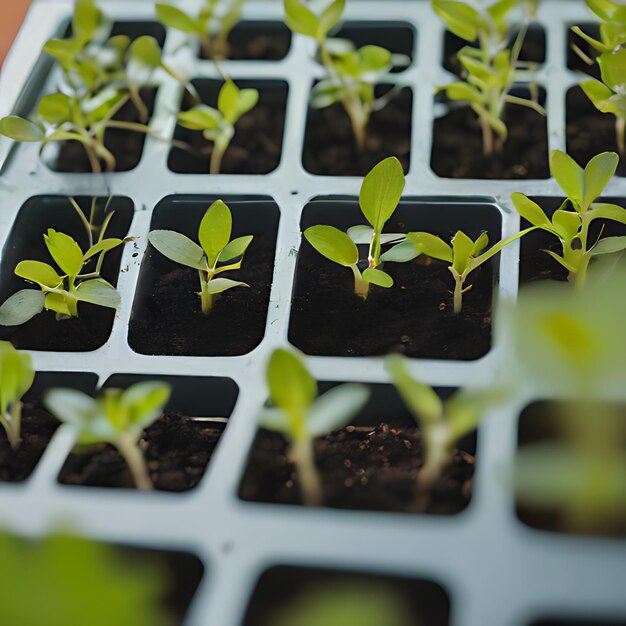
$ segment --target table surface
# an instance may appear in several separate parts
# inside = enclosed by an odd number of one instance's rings
[[[30,4],[30,0],[2,0],[0,3],[0,66],[1,66],[27,11]]]

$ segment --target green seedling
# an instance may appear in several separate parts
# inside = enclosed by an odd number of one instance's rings
[[[232,216],[229,208],[223,201],[217,200],[209,208],[201,221],[198,232],[199,245],[184,235],[171,230],[154,230],[149,235],[149,240],[156,250],[174,262],[197,270],[199,275],[202,312],[207,315],[211,312],[215,296],[235,287],[249,287],[246,283],[217,276],[225,272],[240,269],[246,251],[253,239],[252,235],[239,237],[231,241],[232,225]]]
[[[105,238],[106,226],[114,213],[110,213],[103,226],[97,241],[84,252],[72,237],[64,233],[49,229],[44,236],[45,246],[61,272],[47,263],[35,260],[20,261],[14,270],[16,275],[37,285],[41,290],[25,289],[19,291],[5,301],[0,307],[0,326],[17,326],[25,323],[44,310],[55,312],[57,320],[79,317],[78,302],[85,302],[108,308],[117,309],[120,303],[120,296],[114,287],[100,276],[102,266],[106,253],[123,244],[130,239]]]
[[[468,103],[478,118],[482,132],[484,155],[490,157],[501,151],[509,133],[504,119],[506,106],[511,104],[528,107],[545,116],[545,110],[538,102],[538,94],[535,86],[531,84],[531,99],[511,95],[511,91],[521,68],[534,69],[535,65],[521,62],[519,58],[531,19],[535,12],[537,3],[524,0],[499,0],[487,6],[480,6],[467,2],[452,0],[432,0],[432,7],[444,21],[449,30],[472,45],[464,46],[457,55],[466,75],[464,79],[439,88],[438,91],[444,92],[449,100]],[[508,48],[508,33],[511,11],[515,8],[522,8],[526,14],[512,48]]]
[[[235,126],[239,119],[255,107],[259,98],[259,92],[254,89],[239,89],[230,79],[225,81],[218,95],[217,109],[200,103],[189,110],[180,112],[178,116],[178,122],[182,127],[192,130],[201,131],[205,139],[211,143],[210,174],[216,174],[220,173],[223,156],[235,135]]]
[[[156,12],[159,19],[164,25],[184,33],[190,38],[199,42],[205,56],[214,60],[219,60],[227,57],[229,51],[228,38],[232,29],[240,19],[245,0],[205,0],[198,14],[194,16],[172,5],[160,3],[156,5]]]
[[[336,387],[317,398],[317,384],[306,368],[301,358],[296,354],[283,349],[277,349],[272,354],[267,366],[267,379],[272,407],[264,407],[259,416],[259,423],[261,427],[282,433],[290,443],[290,456],[295,464],[304,504],[314,507],[323,503],[323,493],[320,478],[315,465],[313,444],[314,439],[344,426],[355,416],[368,400],[369,390],[362,385],[349,383]]]
[[[578,26],[573,26],[572,30],[600,54],[613,52],[626,43],[626,8],[623,4],[609,0],[585,0],[588,7],[600,21],[599,30],[599,39],[595,39],[586,33]],[[574,51],[589,65],[593,65],[594,61],[577,46],[573,45]]]
[[[162,559],[129,553],[114,546],[60,534],[50,535],[38,541],[26,540],[0,532],[0,577],[11,582],[0,587],[0,623],[13,626],[33,626],[37,624],[49,626],[107,626],[128,624],[134,626],[168,626],[176,621],[164,602],[170,583],[166,566]]]
[[[325,78],[314,87],[311,103],[314,108],[324,108],[336,103],[341,103],[349,117],[358,149],[364,150],[367,128],[372,112],[382,109],[398,90],[392,90],[389,94],[377,99],[375,95],[375,88],[390,71],[396,67],[404,67],[410,63],[409,57],[392,53],[383,47],[372,45],[363,46],[357,50],[351,42],[341,39],[332,39],[327,36],[340,22],[345,6],[345,0],[330,0],[319,14],[314,13],[304,0],[284,0],[287,24],[293,31],[314,39],[318,45],[320,57],[326,72]]]
[[[275,611],[262,626],[382,626],[419,626],[405,598],[391,586],[384,584],[347,579],[309,585],[284,607]]]
[[[61,421],[73,426],[78,432],[77,445],[91,445],[99,443],[109,443],[116,447],[124,458],[132,475],[137,488],[143,490],[152,490],[153,486],[139,442],[142,436],[143,431],[159,418],[170,396],[170,385],[158,382],[141,382],[133,385],[126,390],[116,389],[103,389],[96,399],[80,391],[72,389],[54,389],[47,392],[44,397],[44,403],[47,409]]]
[[[494,389],[482,390],[460,390],[444,402],[433,388],[414,379],[409,372],[405,358],[397,354],[387,358],[386,367],[399,394],[414,418],[422,434],[424,462],[417,475],[418,493],[417,510],[425,510],[430,500],[430,492],[433,485],[441,478],[442,474],[451,461],[453,452],[460,439],[475,430],[487,411],[497,404],[503,395],[502,391]]]
[[[614,204],[596,202],[615,173],[619,160],[617,153],[605,152],[591,159],[583,170],[571,157],[560,151],[552,151],[550,161],[552,174],[567,197],[561,206],[550,219],[538,204],[521,193],[512,194],[511,199],[520,215],[534,226],[550,233],[559,239],[562,247],[562,256],[551,250],[545,251],[569,272],[569,281],[580,288],[585,286],[589,264],[595,257],[613,254],[621,254],[626,247],[626,237],[608,237],[594,241],[589,241],[589,229],[594,219],[604,219],[626,224],[626,209]]]
[[[407,234],[407,239],[414,247],[416,253],[446,262],[450,264],[448,268],[454,279],[453,305],[455,314],[461,314],[464,294],[471,289],[472,285],[465,285],[470,274],[492,258],[508,245],[536,228],[531,227],[497,243],[487,250],[489,243],[489,236],[485,231],[474,241],[462,231],[457,231],[449,244],[437,236],[426,232],[412,232]]]
[[[18,450],[21,440],[22,397],[30,388],[34,380],[35,373],[32,367],[32,361],[30,355],[25,352],[19,352],[8,342],[0,340],[0,421],[6,432],[7,438],[13,450]]]
[[[400,235],[383,236],[383,228],[394,212],[400,200],[405,184],[404,172],[400,163],[395,157],[389,157],[378,164],[364,177],[359,196],[360,209],[370,226],[355,226],[344,232],[332,226],[318,225],[306,229],[304,236],[311,245],[321,254],[330,260],[352,270],[355,283],[355,293],[364,299],[368,296],[371,283],[388,289],[394,283],[390,275],[378,268],[386,261],[405,262],[417,256],[414,250],[402,241],[386,252],[382,253],[382,244],[405,239]],[[368,266],[362,273],[358,266],[360,259],[357,243],[369,242]]]

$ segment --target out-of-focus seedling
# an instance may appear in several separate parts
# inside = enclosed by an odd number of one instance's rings
[[[460,390],[447,400],[443,402],[437,393],[429,386],[414,379],[408,370],[405,358],[398,355],[392,355],[386,359],[386,367],[396,388],[420,429],[423,443],[424,462],[417,475],[418,489],[417,510],[425,510],[429,502],[431,489],[451,461],[453,452],[460,439],[475,430],[487,411],[497,404],[503,395],[502,391],[494,388],[485,390]]]
[[[110,626],[114,624],[131,624],[135,626],[166,626],[172,624],[172,617],[163,600],[168,588],[168,579],[164,564],[157,560],[124,556],[114,547],[80,538],[57,534],[49,536],[37,542],[28,541],[0,532],[0,576],[12,584],[0,587],[0,623],[15,626],[32,626],[39,623],[48,626],[66,626],[82,624],[93,626]]]
[[[622,3],[611,0],[585,0],[586,5],[600,21],[599,30],[599,39],[595,39],[586,33],[579,26],[573,26],[572,31],[582,38],[594,49],[601,53],[613,52],[626,42],[626,9]],[[572,45],[574,51],[590,66],[595,62],[576,45]]]
[[[199,42],[205,56],[214,60],[219,60],[227,57],[229,51],[228,38],[232,29],[240,19],[240,17],[246,0],[205,0],[198,14],[194,16],[172,5],[160,3],[156,5],[156,12],[159,19],[164,25],[184,33],[192,40]]]
[[[569,272],[569,281],[581,288],[585,285],[590,262],[595,256],[621,254],[626,247],[626,236],[608,237],[593,242],[589,240],[589,230],[593,219],[604,219],[626,224],[626,209],[614,204],[594,202],[602,193],[616,171],[619,159],[616,153],[605,152],[593,158],[584,169],[565,153],[557,150],[552,152],[550,160],[551,172],[567,197],[561,206],[550,219],[538,204],[520,192],[512,194],[511,199],[520,215],[536,227],[551,233],[558,238],[562,246],[562,256],[550,250],[545,251]],[[567,210],[569,204],[574,210]]]
[[[277,348],[272,354],[267,366],[267,377],[271,406],[263,408],[259,416],[259,424],[264,428],[282,433],[290,442],[290,456],[296,466],[303,502],[309,506],[317,506],[323,503],[323,491],[319,475],[315,465],[313,444],[314,439],[344,426],[355,416],[368,400],[369,390],[362,385],[350,383],[335,387],[318,398],[317,384],[306,368],[301,358],[296,353]]]
[[[22,397],[30,388],[34,380],[35,373],[32,367],[32,360],[29,354],[25,352],[19,352],[8,342],[0,340],[0,421],[6,432],[7,438],[13,450],[19,447],[21,440]]]
[[[207,315],[211,312],[215,296],[229,289],[240,286],[249,287],[246,283],[216,276],[224,272],[240,269],[246,251],[253,239],[251,235],[239,237],[231,241],[232,225],[232,217],[229,207],[221,200],[216,200],[206,212],[200,224],[198,234],[199,245],[187,237],[175,231],[165,230],[154,230],[149,235],[149,241],[160,253],[175,262],[198,271],[200,282],[200,295],[202,306],[202,312]]]
[[[393,91],[377,100],[374,89],[393,68],[407,66],[411,60],[405,55],[393,54],[382,46],[366,45],[357,50],[352,42],[342,39],[332,39],[327,36],[340,22],[345,6],[345,0],[330,0],[319,14],[314,13],[304,0],[284,0],[287,24],[293,31],[314,39],[318,44],[320,57],[326,72],[325,78],[316,85],[313,91],[311,103],[314,108],[324,108],[336,103],[341,103],[350,119],[358,150],[365,148],[366,131],[372,112],[383,108],[398,90]]]
[[[353,271],[355,283],[355,293],[364,299],[368,297],[370,283],[389,289],[393,284],[393,278],[379,268],[385,261],[405,262],[417,256],[413,248],[402,241],[386,252],[382,253],[382,244],[405,239],[400,235],[386,236],[382,234],[383,228],[394,212],[400,200],[405,184],[404,172],[400,163],[395,157],[389,157],[375,166],[364,179],[361,187],[359,199],[360,208],[370,226],[356,226],[349,229],[346,233],[332,226],[318,225],[307,228],[303,235],[317,251],[328,259]],[[362,272],[359,268],[360,257],[356,243],[369,243],[367,268]]]
[[[211,175],[220,173],[223,156],[235,135],[235,126],[239,119],[255,107],[259,98],[259,92],[255,89],[239,89],[229,78],[221,88],[218,96],[217,109],[201,103],[190,109],[179,113],[177,122],[184,128],[202,132],[205,139],[212,144],[211,150],[210,169]]]
[[[482,132],[484,155],[489,156],[501,151],[509,131],[504,120],[505,109],[508,104],[525,106],[545,115],[545,110],[538,102],[536,86],[531,86],[532,97],[528,99],[512,95],[511,91],[521,68],[534,69],[534,65],[520,62],[519,58],[531,19],[535,13],[538,2],[525,0],[498,0],[488,5],[452,0],[432,0],[433,8],[443,20],[450,31],[467,42],[478,46],[465,46],[457,54],[466,75],[464,79],[439,88],[452,101],[466,102],[478,117]],[[524,14],[519,31],[511,48],[508,48],[508,33],[513,11],[517,9],[522,9]]]
[[[160,382],[142,382],[133,385],[126,390],[116,389],[104,389],[96,399],[80,391],[71,389],[54,389],[47,392],[44,397],[44,403],[47,409],[60,420],[73,426],[78,432],[77,445],[89,445],[106,442],[115,446],[126,461],[138,489],[151,490],[153,486],[139,443],[143,431],[161,416],[164,407],[170,396],[170,386]]]
[[[286,606],[277,610],[262,626],[339,626],[411,626],[419,626],[404,597],[395,591],[392,586],[382,583],[335,581],[331,583],[322,583],[309,586],[303,590]]]

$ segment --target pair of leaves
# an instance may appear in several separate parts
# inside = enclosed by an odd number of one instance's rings
[[[5,415],[9,407],[14,403],[19,401],[30,388],[34,380],[35,373],[32,366],[32,360],[29,354],[25,352],[18,352],[9,341],[0,341],[0,418]]]
[[[327,35],[340,21],[345,8],[346,0],[330,0],[320,14],[316,15],[307,5],[305,0],[284,0],[284,7],[286,15],[285,21],[292,30],[303,35],[316,39],[320,43],[326,39]]]

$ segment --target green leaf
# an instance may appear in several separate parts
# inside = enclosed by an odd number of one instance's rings
[[[478,256],[489,244],[489,236],[487,232],[483,232],[474,243],[473,251],[472,252],[472,256]]]
[[[317,398],[310,409],[307,421],[307,428],[310,436],[317,437],[327,434],[348,424],[366,404],[370,396],[370,390],[364,384],[348,383],[333,388]]]
[[[232,230],[232,218],[231,213],[227,205],[221,200],[216,200],[207,211],[201,221],[198,233],[199,241],[207,257],[208,261],[209,267],[214,267],[222,251],[229,242]]]
[[[386,262],[409,262],[421,254],[421,253],[414,245],[411,241],[404,241],[394,246],[381,255],[381,261]]]
[[[604,53],[598,58],[598,63],[600,67],[602,79],[605,84],[617,91],[623,88],[626,83],[626,49],[621,47],[616,50]]]
[[[155,6],[158,18],[164,25],[187,34],[199,34],[199,25],[197,21],[181,10],[173,6],[160,3]]]
[[[582,206],[585,193],[585,174],[583,169],[567,154],[559,150],[553,150],[550,155],[550,165],[551,173],[568,198],[578,206]]]
[[[442,18],[449,30],[459,37],[469,42],[473,42],[477,39],[478,33],[478,26],[480,23],[480,15],[475,9],[464,2],[448,0],[432,0],[432,7],[438,15]]]
[[[451,430],[450,436],[453,441],[457,441],[477,428],[485,413],[505,398],[507,393],[502,389],[491,388],[484,390],[460,390],[444,403],[444,409],[447,423]]]
[[[366,268],[362,275],[363,279],[368,283],[376,285],[385,288],[389,288],[393,286],[393,281],[392,277],[385,272],[381,270],[373,268]]]
[[[413,232],[407,234],[407,239],[412,242],[416,250],[432,258],[437,259],[451,263],[453,259],[451,246],[438,237],[430,233],[424,232]]]
[[[206,270],[207,266],[205,254],[201,247],[186,236],[174,231],[164,230],[155,230],[149,233],[148,239],[154,248],[166,257],[175,262],[194,269]]]
[[[25,323],[44,310],[45,293],[29,289],[25,289],[19,291],[7,299],[0,307],[0,326],[17,326]]]
[[[19,262],[15,269],[15,274],[20,277],[45,287],[56,288],[63,282],[63,277],[59,276],[55,270],[50,265],[43,262],[31,260],[27,260]]]
[[[83,252],[79,246],[72,237],[64,233],[49,229],[47,233],[44,237],[45,244],[52,257],[65,274],[69,276],[75,276],[79,274],[83,266]]]
[[[611,89],[596,79],[587,79],[581,81],[579,84],[585,94],[598,110],[606,113],[615,112],[615,108],[611,106],[611,99],[614,95]]]
[[[241,117],[255,107],[259,100],[259,91],[255,89],[243,89],[239,91],[237,107],[237,119]]]
[[[554,214],[552,218],[554,229],[562,240],[569,242],[578,234],[582,224],[580,215],[576,212],[559,209]]]
[[[456,82],[444,87],[443,89],[450,100],[459,101],[464,101],[472,103],[480,103],[484,102],[484,96],[476,88],[469,84],[464,82]]]
[[[44,44],[43,51],[59,61],[62,65],[71,62],[82,48],[82,41],[75,39],[50,39]]]
[[[277,349],[271,355],[267,369],[267,378],[271,399],[274,405],[286,412],[290,416],[299,420],[304,419],[317,394],[317,384],[304,365],[301,359],[293,353],[283,349]]]
[[[161,62],[161,50],[157,40],[153,36],[144,35],[134,40],[131,44],[129,50],[132,59],[140,62],[144,65],[154,70],[160,66]]]
[[[70,296],[66,291],[63,294],[51,292],[46,294],[44,303],[45,309],[67,317],[72,317],[72,313],[69,308],[68,299]],[[76,300],[74,297],[71,297],[72,302]]]
[[[541,207],[535,202],[523,194],[518,192],[511,194],[511,200],[520,216],[525,219],[531,224],[552,231],[552,224]]]
[[[86,41],[90,40],[98,28],[102,20],[102,14],[93,0],[77,0],[72,21],[72,28],[74,37],[81,40]]]
[[[218,260],[220,263],[227,262],[236,258],[243,256],[253,239],[253,235],[239,237],[233,240],[221,251]]]
[[[459,230],[452,239],[453,259],[453,267],[458,274],[462,275],[467,267],[471,256],[474,250],[474,242],[466,234]]]
[[[364,215],[376,232],[381,233],[384,226],[395,210],[400,200],[405,184],[405,178],[402,166],[397,158],[389,157],[376,165],[365,177],[362,184],[359,197],[360,206]]]
[[[626,249],[626,236],[614,236],[602,239],[593,247],[592,252],[593,256],[597,255],[610,254],[622,251]]]
[[[347,234],[340,230],[332,226],[322,225],[316,225],[305,230],[304,236],[307,240],[320,254],[334,262],[346,267],[350,267],[358,262],[359,256],[357,247]]]
[[[16,141],[25,142],[39,142],[45,140],[45,134],[42,127],[28,120],[15,116],[9,116],[4,118],[0,119],[0,134]]]
[[[249,285],[243,282],[237,281],[232,280],[224,278],[214,278],[209,282],[208,287],[208,292],[214,295],[218,294],[233,288],[241,286],[244,287],[249,287]]]
[[[293,31],[309,37],[317,38],[320,21],[316,15],[308,8],[303,0],[284,0],[284,7],[286,15],[285,22]]]
[[[85,262],[92,257],[103,252],[107,252],[125,243],[123,239],[115,238],[107,238],[109,239],[104,239],[93,245],[85,254],[83,258]]]
[[[92,397],[81,391],[70,389],[58,388],[47,391],[44,395],[43,400],[44,406],[59,420],[80,429],[84,427],[88,422],[92,420],[97,410],[96,401]]]
[[[119,404],[127,413],[129,422],[141,430],[149,426],[162,415],[165,406],[169,400],[171,393],[171,388],[168,384],[157,381],[145,381],[133,385],[123,391],[119,397]]]
[[[233,81],[227,79],[224,83],[219,92],[217,106],[219,111],[228,119],[234,117],[237,110],[237,106],[239,97],[239,90]]]
[[[184,128],[192,130],[211,130],[219,127],[222,117],[221,113],[217,110],[204,104],[199,104],[187,111],[180,112],[177,119],[178,123]]]
[[[76,288],[74,294],[78,300],[90,303],[107,308],[117,309],[120,305],[121,299],[119,294],[113,286],[103,279],[97,278],[81,282]]]
[[[583,203],[583,209],[586,210],[602,193],[615,173],[619,162],[619,156],[613,152],[604,152],[592,158],[587,165],[585,169],[585,187]]]
[[[618,205],[607,203],[595,203],[591,206],[591,210],[589,214],[591,220],[600,218],[607,219],[618,222],[622,224],[626,224],[626,209]]]
[[[290,428],[290,423],[287,414],[282,410],[277,408],[263,407],[259,413],[258,418],[259,427],[283,433],[288,433]]]
[[[358,50],[358,54],[360,61],[361,68],[363,72],[379,72],[384,70],[391,65],[391,52],[388,50],[382,47],[374,45],[365,45]]]
[[[56,126],[69,120],[71,116],[71,110],[70,105],[71,99],[67,95],[60,93],[55,93],[43,97],[38,104],[37,117],[47,123]]]
[[[35,373],[32,367],[32,360],[29,354],[25,352],[18,352],[9,341],[0,341],[0,415],[4,415],[13,403],[20,400],[31,386],[34,380]]]
[[[322,12],[319,19],[319,25],[317,31],[317,38],[321,43],[326,37],[327,33],[335,27],[340,21],[345,8],[346,0],[331,0],[331,1]]]
[[[500,241],[495,244],[488,250],[470,262],[465,270],[465,276],[468,276],[473,271],[497,254],[505,247],[514,241],[524,236],[528,233],[540,227],[532,226],[506,239]]]

